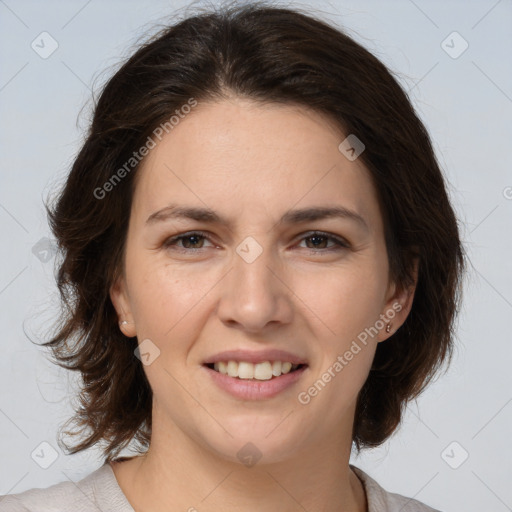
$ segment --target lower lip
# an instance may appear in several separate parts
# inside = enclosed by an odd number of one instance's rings
[[[233,396],[245,400],[254,400],[271,398],[289,388],[299,380],[308,367],[304,366],[292,372],[267,380],[253,380],[234,378],[216,371],[206,366],[201,367],[206,370],[215,384]]]

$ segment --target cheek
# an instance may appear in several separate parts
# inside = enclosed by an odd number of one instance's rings
[[[322,417],[325,425],[337,425],[344,416],[348,414],[368,376],[374,356],[377,343],[365,330],[373,326],[379,317],[381,305],[382,284],[373,271],[347,272],[332,272],[315,281],[315,287],[304,287],[302,293],[308,298],[303,300],[310,307],[314,314],[309,313],[312,327],[311,335],[314,339],[316,362],[306,387],[300,390],[302,394],[297,398],[306,413],[312,417]]]
[[[143,261],[134,259],[131,271],[132,278],[131,287],[133,293],[132,304],[138,335],[155,339],[163,343],[178,338],[182,339],[184,332],[188,332],[187,337],[191,337],[194,326],[200,326],[201,322],[198,316],[201,310],[201,303],[207,299],[206,295],[215,285],[219,278],[207,270],[192,269],[185,266],[172,265],[160,262]]]
[[[302,274],[294,280],[294,291],[304,304],[304,312],[312,321],[317,339],[328,343],[334,349],[342,349],[345,344],[357,336],[364,329],[373,325],[381,312],[385,286],[378,268],[375,264],[348,265],[335,268],[325,269],[312,275]]]

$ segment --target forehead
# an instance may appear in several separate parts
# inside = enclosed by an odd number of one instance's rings
[[[246,99],[235,98],[215,103],[201,103],[179,121],[146,156],[138,173],[133,207],[137,215],[145,219],[154,211],[171,203],[178,203],[206,207],[229,214],[240,215],[244,212],[265,210],[277,215],[293,206],[302,207],[314,204],[341,204],[367,217],[380,217],[376,194],[368,171],[359,159],[350,162],[337,148],[346,137],[333,121],[317,112],[298,106],[275,104],[262,104]]]

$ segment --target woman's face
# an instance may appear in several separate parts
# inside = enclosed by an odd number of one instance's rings
[[[111,296],[120,318],[130,322],[123,332],[137,337],[147,377],[153,391],[153,434],[178,432],[227,460],[240,461],[247,455],[262,456],[262,462],[277,462],[328,445],[350,442],[357,396],[368,375],[377,344],[390,336],[384,327],[389,319],[393,333],[404,321],[409,308],[406,298],[395,294],[395,285],[390,282],[381,211],[366,167],[350,151],[342,153],[338,147],[345,138],[324,116],[298,107],[260,104],[236,98],[222,102],[200,104],[150,151],[138,173],[127,238],[124,275],[111,290]],[[278,375],[279,363],[302,362],[299,370],[268,379],[272,370]],[[351,214],[314,217],[310,209],[338,208]],[[211,215],[181,216],[176,214],[190,208],[210,210]],[[206,365],[219,359],[230,365],[220,364],[218,372]],[[240,377],[225,375],[220,371],[237,371]],[[248,379],[253,371],[259,378]]]

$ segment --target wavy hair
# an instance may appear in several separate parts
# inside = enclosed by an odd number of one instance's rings
[[[412,285],[414,258],[419,260],[417,284],[412,308],[403,326],[385,342],[378,345],[370,373],[358,396],[352,438],[357,450],[382,444],[399,427],[406,403],[419,395],[444,363],[452,359],[455,320],[460,304],[465,255],[459,236],[458,223],[447,193],[447,187],[427,132],[400,83],[380,60],[340,29],[303,11],[258,3],[221,7],[194,14],[163,29],[138,47],[105,84],[94,107],[87,135],[53,204],[46,204],[49,223],[57,242],[60,256],[56,276],[63,312],[49,342],[42,344],[50,348],[57,365],[81,374],[79,403],[71,420],[79,428],[70,434],[81,441],[65,450],[72,454],[104,442],[105,461],[111,461],[133,441],[141,454],[150,446],[152,393],[140,360],[134,354],[138,339],[125,337],[118,328],[118,317],[109,296],[110,287],[122,269],[129,217],[139,161],[129,171],[125,165],[161,124],[190,100],[219,101],[233,94],[265,103],[292,104],[311,108],[335,121],[345,135],[354,134],[367,146],[361,157],[375,186],[383,216],[390,275],[400,288]],[[99,192],[124,165],[125,173],[104,198]]]

